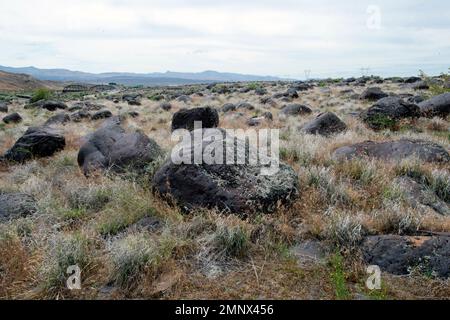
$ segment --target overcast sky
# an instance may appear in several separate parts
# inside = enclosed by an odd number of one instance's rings
[[[336,1],[276,0],[225,0],[166,0],[162,1],[142,0],[39,0],[0,0],[0,65],[13,66],[34,66],[42,68],[63,68],[92,72],[122,71],[137,72],[157,72],[171,71],[196,72],[206,70],[280,76],[304,77],[305,70],[311,70],[311,76],[340,76],[361,75],[361,68],[370,68],[369,73],[384,75],[400,75],[417,74],[419,69],[435,75],[450,68],[450,1],[446,0],[361,0]]]

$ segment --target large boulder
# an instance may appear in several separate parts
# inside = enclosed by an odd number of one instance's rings
[[[367,264],[380,266],[381,270],[397,275],[408,275],[414,270],[439,277],[446,278],[450,277],[450,236],[414,237],[391,235],[382,235],[380,236],[370,236],[364,242],[362,247],[363,257]]]
[[[368,141],[364,142],[342,147],[334,151],[333,158],[337,160],[348,160],[354,158],[368,157],[383,160],[392,160],[397,161],[412,157],[417,158],[425,162],[438,162],[445,163],[450,162],[450,156],[446,149],[436,143],[420,140],[403,139],[395,141],[378,142]]]
[[[388,95],[388,94],[382,91],[380,88],[376,87],[371,87],[367,89],[361,94],[360,98],[364,100],[376,101],[389,96]]]
[[[313,120],[307,123],[299,129],[302,131],[309,134],[317,134],[326,136],[339,133],[345,131],[347,128],[346,124],[341,120],[334,113],[329,112],[320,114]]]
[[[29,195],[23,193],[19,193],[3,192],[0,191],[0,222],[5,222],[5,221],[17,218],[24,217],[33,213],[37,210],[37,206],[35,201],[33,197]]]
[[[175,201],[180,207],[188,212],[196,208],[216,208],[224,212],[245,216],[250,213],[259,212],[273,212],[279,204],[288,205],[298,194],[298,176],[292,168],[282,163],[277,166],[278,172],[264,173],[264,169],[268,169],[269,165],[264,165],[260,163],[251,163],[251,159],[256,159],[251,151],[253,147],[240,142],[237,138],[226,134],[225,130],[215,129],[199,129],[191,132],[190,141],[183,141],[180,147],[177,151],[181,150],[188,158],[187,162],[174,162],[170,157],[156,173],[153,179],[154,190],[164,198]],[[214,144],[222,154],[224,161],[230,158],[237,159],[239,154],[245,159],[238,164],[234,160],[232,164],[217,164],[211,160],[208,165],[205,161],[194,165],[194,150],[201,150],[205,153],[211,154],[207,151],[211,146],[212,137],[214,137]],[[225,146],[234,146],[231,154],[226,153],[231,150]],[[204,135],[199,140],[193,140],[197,135]],[[260,160],[265,157],[260,155]]]
[[[442,94],[434,97],[428,100],[419,103],[420,110],[422,113],[422,115],[429,117],[440,116],[444,117],[450,115],[450,92],[448,93]]]
[[[203,128],[213,128],[218,126],[219,122],[219,116],[217,110],[210,107],[204,107],[200,108],[188,109],[183,109],[177,112],[173,115],[172,122],[172,131],[179,129],[186,129],[190,131],[194,130],[194,122],[201,122]]]
[[[112,121],[108,121],[99,129],[90,135],[79,151],[77,160],[80,167],[82,167],[84,174],[87,175],[93,171],[99,169],[109,169],[117,173],[122,173],[128,171],[139,173],[143,173],[154,161],[162,156],[163,152],[156,142],[148,137],[143,133],[138,131],[127,133],[119,124]]]
[[[19,113],[15,112],[15,113],[10,114],[6,116],[2,119],[3,122],[7,124],[14,123],[18,123],[22,121],[23,120]]]
[[[361,113],[360,118],[371,128],[377,130],[392,127],[396,121],[406,118],[416,118],[420,117],[420,108],[415,104],[405,101],[401,98],[397,97],[386,97],[378,101],[371,107],[367,110]]]
[[[281,115],[288,116],[296,116],[301,115],[310,114],[313,112],[312,111],[308,106],[299,104],[287,104],[289,105],[285,105],[280,112]]]
[[[40,127],[30,127],[21,138],[18,139],[11,149],[6,152],[4,156],[6,160],[17,162],[23,162],[34,157],[40,158],[41,157],[48,157],[59,151],[63,150],[65,146],[65,140],[64,136],[54,129],[47,126],[42,126]]]

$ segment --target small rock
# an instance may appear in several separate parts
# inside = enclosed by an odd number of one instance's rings
[[[22,121],[23,120],[21,116],[16,112],[14,113],[13,113],[4,117],[3,120],[3,122],[7,124],[12,123],[18,123]]]
[[[296,116],[301,115],[310,114],[313,112],[312,111],[308,106],[299,104],[287,104],[289,105],[285,105],[280,112],[280,114],[287,116]]]
[[[364,100],[376,101],[386,97],[388,96],[388,94],[382,91],[380,88],[376,87],[371,87],[367,89],[362,93],[360,98]]]
[[[337,117],[334,113],[328,112],[329,113],[319,114],[315,119],[301,127],[300,130],[306,133],[311,134],[317,134],[326,136],[343,132],[348,128],[345,123]]]
[[[112,115],[111,111],[107,110],[102,110],[95,113],[91,116],[91,119],[94,120],[103,119],[112,117]]]

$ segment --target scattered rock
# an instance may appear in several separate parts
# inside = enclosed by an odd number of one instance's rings
[[[253,110],[256,108],[253,105],[247,102],[241,102],[237,104],[236,108],[239,109]]]
[[[62,109],[63,110],[68,108],[66,104],[65,103],[51,100],[41,100],[34,103],[27,105],[24,107],[25,109],[38,108],[42,108],[50,111],[54,111],[58,109]]]
[[[237,143],[237,138],[226,136],[225,130],[217,129],[213,130],[204,128],[202,132],[191,132],[192,140],[194,135],[203,133],[202,146],[195,146],[196,141],[188,141],[182,150],[193,159],[195,149],[199,148],[203,150],[211,144],[211,136],[217,139],[213,144],[217,146],[217,141],[223,146],[224,158],[226,160],[226,143],[234,144],[234,156],[245,154],[245,164],[236,165],[226,164],[183,164],[176,164],[169,158],[162,167],[158,170],[153,179],[154,191],[165,198],[174,200],[185,210],[189,211],[198,207],[217,208],[225,212],[234,213],[244,216],[253,212],[271,212],[275,210],[279,203],[288,205],[298,194],[298,177],[294,170],[281,162],[277,173],[270,175],[261,175],[264,165],[250,165],[249,148],[253,148],[243,143]],[[221,132],[219,139],[214,133]]]
[[[133,118],[139,117],[140,114],[136,111],[130,111],[126,114],[129,116]]]
[[[297,89],[292,88],[289,88],[284,95],[286,97],[288,97],[294,99],[299,98],[299,96],[296,90]]]
[[[412,77],[406,78],[404,81],[404,83],[410,84],[418,82],[422,80],[420,77],[416,77],[414,76]]]
[[[44,125],[46,126],[51,125],[66,124],[64,123],[70,122],[71,119],[69,115],[63,112],[61,112],[51,117],[46,121]]]
[[[122,100],[126,102],[130,105],[141,105],[141,103],[142,95],[140,94],[127,93],[122,96]]]
[[[90,118],[91,116],[91,115],[88,111],[82,110],[78,110],[80,111],[75,112],[70,115],[70,118],[75,122],[80,122],[84,119]]]
[[[416,118],[420,117],[420,108],[415,104],[407,102],[398,97],[386,97],[378,101],[371,107],[367,110],[361,113],[361,118],[371,129],[378,130],[391,127],[395,125],[396,121],[406,118]]]
[[[176,100],[180,102],[188,103],[192,101],[191,97],[190,97],[186,95],[182,95],[180,96],[179,96]]]
[[[365,262],[371,265],[377,265],[384,271],[397,275],[405,275],[409,274],[415,269],[427,274],[447,279],[450,275],[450,236],[414,237],[391,235],[382,235],[380,236],[373,236],[369,237],[364,241],[362,249]]]
[[[450,93],[446,93],[434,97],[428,100],[418,103],[423,116],[430,117],[438,116],[445,117],[450,114]]]
[[[300,130],[306,133],[311,134],[317,134],[326,136],[339,133],[345,131],[347,128],[346,124],[341,120],[334,113],[329,112],[320,114],[313,120],[309,122],[300,128]]]
[[[3,120],[3,122],[7,124],[12,123],[18,123],[22,121],[23,120],[21,116],[16,112],[14,113],[13,113],[4,117]]]
[[[289,105],[285,105],[280,112],[280,114],[287,116],[296,116],[301,115],[310,114],[313,112],[312,111],[308,106],[299,104],[287,104]]]
[[[390,160],[399,161],[411,157],[416,157],[422,161],[427,162],[439,162],[446,163],[450,161],[450,155],[443,147],[435,143],[421,140],[402,139],[397,141],[377,142],[368,141],[348,146],[341,147],[334,151],[333,158],[339,160],[348,160],[357,157],[357,158],[366,157],[389,161]]]
[[[213,128],[218,126],[219,122],[219,116],[217,110],[210,107],[202,107],[204,108],[184,109],[177,112],[173,115],[172,122],[172,131],[179,129],[186,129],[190,131],[194,130],[194,122],[201,121],[202,127],[205,128]]]
[[[0,112],[7,113],[8,111],[8,106],[6,102],[0,102]]]
[[[225,112],[235,111],[237,109],[236,106],[232,103],[227,103],[223,105],[221,110],[223,111],[221,112],[227,113]]]
[[[173,108],[172,107],[171,103],[167,102],[163,102],[160,104],[160,108],[164,110],[165,111],[169,111]]]
[[[32,158],[33,157],[48,157],[59,151],[64,149],[65,145],[65,138],[55,130],[46,126],[40,127],[30,127],[21,138],[18,139],[11,149],[10,149],[5,153],[4,158],[7,160],[18,162],[23,162]]]
[[[371,87],[367,89],[361,94],[360,98],[364,100],[376,101],[389,96],[388,95],[388,94],[382,91],[380,88],[376,87]]]
[[[417,182],[413,179],[406,176],[395,178],[394,183],[398,185],[404,194],[408,202],[411,206],[415,208],[419,208],[423,206],[429,207],[439,214],[446,216],[450,216],[450,206],[439,198],[434,192],[425,186]]]
[[[22,193],[5,193],[0,191],[0,222],[4,222],[13,219],[27,216],[36,212],[37,208],[36,202],[32,196]]]
[[[430,88],[428,84],[424,81],[419,81],[421,82],[417,82],[413,84],[412,88],[415,90],[428,90]]]
[[[103,119],[112,117],[112,115],[111,111],[107,110],[102,110],[95,113],[91,116],[91,119],[94,120]]]
[[[84,174],[87,175],[94,170],[101,169],[110,169],[117,173],[122,173],[128,171],[139,173],[143,173],[148,166],[152,164],[153,161],[162,156],[162,151],[155,141],[149,138],[144,134],[139,131],[128,133],[118,124],[113,121],[106,122],[102,127],[90,135],[79,151],[77,160],[80,167],[82,167]]]

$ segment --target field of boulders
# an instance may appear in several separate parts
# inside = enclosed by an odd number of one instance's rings
[[[392,78],[368,77],[287,82],[221,83],[172,87],[130,87],[111,85],[87,92],[73,85],[62,91],[0,92],[0,299],[112,299],[136,298],[157,299],[377,299],[450,298],[450,80],[448,76],[422,77]],[[194,136],[200,130],[202,148],[212,142],[205,127],[224,129],[279,129],[280,165],[276,175],[260,175],[263,164],[176,164],[169,158],[178,141],[171,139],[172,131],[185,128]],[[368,265],[377,265],[381,270],[381,289],[371,290],[366,286]],[[81,290],[67,289],[68,267],[75,265],[81,269]],[[203,129],[194,128],[194,121],[202,121]],[[229,137],[223,134],[224,145]]]

